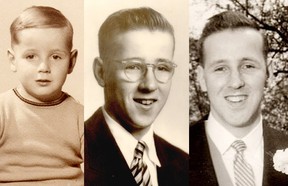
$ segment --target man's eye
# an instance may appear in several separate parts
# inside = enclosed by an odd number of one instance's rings
[[[225,67],[217,67],[213,70],[216,72],[223,72],[227,70]]]
[[[256,66],[249,64],[247,64],[242,67],[245,69],[254,69],[255,67]]]

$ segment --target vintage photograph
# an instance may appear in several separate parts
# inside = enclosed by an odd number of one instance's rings
[[[189,186],[288,186],[288,0],[81,0],[0,0],[1,16],[0,36],[1,40],[0,53],[0,186]]]
[[[287,165],[288,161],[287,108],[287,53],[287,1],[269,1],[265,0],[249,1],[234,0],[226,1],[204,1],[190,0],[189,8],[190,18],[189,22],[190,72],[190,129],[189,133],[190,139],[189,153],[190,159],[190,185],[258,185],[287,185],[288,181]]]
[[[119,4],[112,0],[108,1],[85,1],[85,49],[85,95],[85,167],[84,172],[86,185],[188,185],[188,137],[189,125],[188,116],[189,109],[188,92],[189,82],[188,75],[189,71],[188,24],[188,2],[169,1],[168,5],[165,1],[123,1]]]
[[[12,1],[0,1],[1,11],[1,48],[1,65],[0,122],[0,185],[73,185],[83,185],[84,181],[83,167],[84,155],[84,139],[83,74],[83,1],[75,1],[73,5],[68,1],[26,1],[10,0]]]

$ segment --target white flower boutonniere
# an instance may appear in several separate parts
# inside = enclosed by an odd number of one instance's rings
[[[274,167],[274,169],[278,171],[286,174],[287,176],[288,174],[288,148],[280,150],[277,150],[273,157]]]

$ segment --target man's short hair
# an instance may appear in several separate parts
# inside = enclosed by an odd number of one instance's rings
[[[43,6],[33,6],[24,10],[12,23],[10,27],[11,41],[12,46],[19,43],[19,39],[17,33],[25,29],[34,28],[67,28],[67,34],[68,41],[67,39],[67,44],[70,49],[72,49],[73,41],[73,28],[69,20],[58,10],[51,7]]]
[[[164,31],[170,33],[173,38],[174,44],[175,46],[174,30],[171,24],[158,12],[148,7],[142,7],[140,8],[124,9],[116,12],[110,15],[104,22],[101,26],[99,32],[98,37],[99,51],[101,59],[108,59],[111,54],[111,51],[113,51],[115,45],[112,43],[115,41],[115,37],[118,35],[131,30],[146,29],[153,31],[159,30]]]
[[[203,45],[206,38],[215,33],[228,29],[233,30],[241,28],[247,28],[254,29],[258,31],[260,31],[260,29],[258,25],[253,21],[240,12],[226,11],[215,15],[209,19],[209,21],[205,26],[202,32],[202,34],[200,38],[198,43],[200,59],[200,64],[203,65],[204,56]],[[263,54],[265,59],[266,59],[268,51],[268,45],[266,37],[262,33],[263,41]]]

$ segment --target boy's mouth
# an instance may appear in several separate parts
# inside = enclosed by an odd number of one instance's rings
[[[50,80],[44,79],[40,79],[36,80],[36,82],[52,82]]]
[[[39,79],[35,81],[39,84],[39,85],[44,86],[48,85],[51,81],[46,79]]]
[[[140,104],[145,105],[150,105],[157,101],[156,99],[134,99],[134,101]]]

